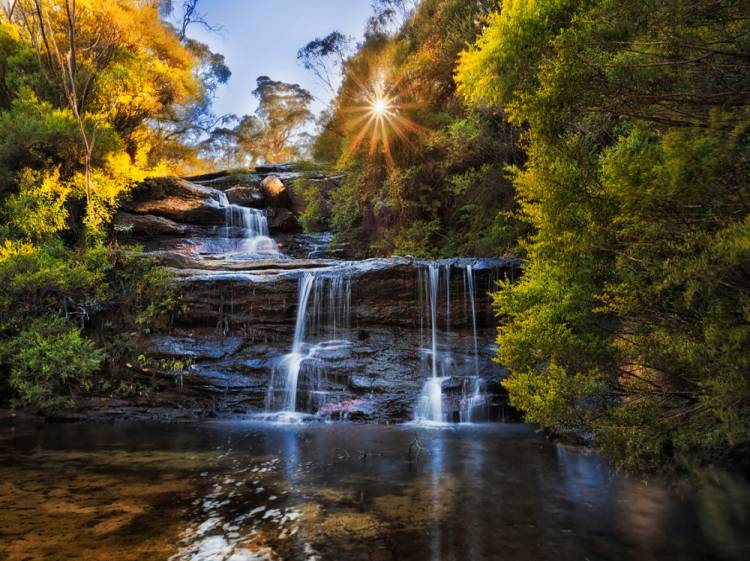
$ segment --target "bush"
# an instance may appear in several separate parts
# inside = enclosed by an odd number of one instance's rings
[[[91,388],[93,374],[101,365],[105,357],[103,351],[97,348],[94,342],[82,336],[79,329],[65,318],[57,316],[49,316],[34,321],[17,335],[0,342],[0,364],[8,377],[7,384],[17,395],[17,403],[26,407],[47,408],[61,405],[69,401],[75,389],[87,390]]]

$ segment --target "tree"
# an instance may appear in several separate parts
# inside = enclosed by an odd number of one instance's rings
[[[507,165],[522,161],[522,154],[515,144],[514,129],[487,110],[467,110],[457,102],[453,73],[458,55],[481,32],[481,23],[493,0],[470,2],[463,0],[423,0],[419,2],[377,2],[376,16],[386,13],[403,23],[396,33],[370,33],[357,52],[346,60],[342,84],[313,147],[316,159],[333,163],[345,175],[341,186],[332,193],[331,217],[336,230],[362,251],[386,255],[396,253],[433,257],[461,254],[491,256],[513,251],[519,231],[518,222],[507,215],[514,207],[513,189],[506,172]],[[386,105],[380,113],[373,108],[379,100]]]
[[[107,244],[107,227],[120,201],[143,177],[169,172],[156,148],[162,146],[154,128],[169,120],[178,108],[198,102],[205,91],[196,57],[160,17],[158,0],[15,0],[0,12],[0,285],[0,401],[41,408],[66,405],[79,394],[93,390],[116,391],[119,364],[134,360],[132,343],[122,344],[121,332],[138,333],[174,304],[169,289],[172,284],[162,267],[130,250]],[[96,336],[88,338],[90,324],[96,323]]]
[[[147,4],[139,6],[123,1],[103,3],[92,0],[19,0],[13,16],[34,48],[39,66],[45,80],[59,90],[76,122],[83,150],[83,180],[87,207],[92,203],[92,169],[97,143],[104,130],[114,129],[125,144],[131,159],[135,160],[139,138],[149,132],[142,127],[149,118],[156,121],[164,117],[169,108],[195,96],[199,88],[192,74],[194,60],[158,18],[155,7]]]
[[[303,128],[312,118],[310,108],[313,98],[309,92],[298,85],[275,81],[266,76],[262,76],[257,79],[257,88],[252,93],[260,101],[255,115],[243,117],[235,130],[237,136],[239,149],[249,155],[254,162],[276,163],[288,161],[299,155],[302,138]]]
[[[332,95],[336,95],[336,88],[335,84],[351,48],[353,39],[344,35],[335,30],[323,38],[316,38],[297,52],[297,60],[302,63],[305,69],[311,71],[322,84],[328,88]]]
[[[64,0],[64,19],[53,19],[58,13],[50,14],[49,7],[41,0],[33,0],[32,4],[20,3],[19,9],[27,31],[38,50],[39,59],[43,69],[54,74],[61,86],[68,104],[76,120],[84,150],[85,191],[87,204],[91,201],[91,164],[96,142],[98,124],[95,120],[85,121],[86,101],[91,85],[101,71],[112,62],[118,42],[117,30],[106,25],[95,29],[89,41],[81,42],[78,32],[80,27],[76,0]]]
[[[462,54],[456,77],[460,93],[471,106],[504,109],[513,123],[526,127],[527,164],[514,175],[522,217],[534,230],[524,244],[529,260],[519,284],[505,285],[495,296],[500,322],[498,360],[514,372],[506,383],[512,401],[532,419],[561,434],[576,437],[589,434],[618,464],[633,468],[659,469],[713,462],[747,462],[750,445],[750,308],[750,188],[746,180],[750,166],[750,61],[750,14],[743,0],[585,2],[507,0],[491,18],[478,41]]]
[[[367,38],[379,35],[386,35],[392,32],[400,30],[408,21],[416,11],[419,4],[419,0],[372,0],[371,3],[374,14],[368,20],[365,34]]]

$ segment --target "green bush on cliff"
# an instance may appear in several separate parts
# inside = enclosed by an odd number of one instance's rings
[[[305,208],[299,216],[300,223],[304,230],[308,232],[318,232],[326,230],[329,226],[329,212],[327,206],[326,196],[322,191],[318,182],[311,181],[306,178],[300,178],[294,181],[294,190],[298,192],[304,200],[305,204]]]
[[[0,363],[5,367],[8,377],[8,385],[16,395],[16,403],[25,407],[48,408],[70,403],[73,391],[92,389],[92,376],[100,367],[105,357],[103,350],[97,348],[94,342],[81,335],[80,328],[61,316],[48,316],[30,322],[15,336],[0,342]]]

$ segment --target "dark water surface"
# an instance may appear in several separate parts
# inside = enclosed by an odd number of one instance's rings
[[[523,425],[481,425],[439,429],[338,424],[298,426],[238,422],[195,425],[54,425],[36,429],[3,429],[0,438],[0,559],[255,561],[269,559],[306,560],[556,560],[750,560],[750,490],[746,484],[718,472],[708,472],[697,483],[644,481],[613,474],[597,456],[552,445]],[[418,433],[420,452],[412,445]]]

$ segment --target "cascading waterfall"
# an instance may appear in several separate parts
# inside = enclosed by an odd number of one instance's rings
[[[482,389],[483,380],[480,378],[479,365],[477,322],[476,305],[475,295],[476,289],[473,266],[472,264],[467,264],[465,268],[465,283],[468,289],[468,297],[472,328],[473,346],[474,376],[465,378],[462,388],[462,394],[459,414],[460,422],[474,422],[477,410],[485,406],[487,401],[486,396]]]
[[[292,350],[282,358],[273,373],[266,400],[267,413],[296,414],[301,404],[306,412],[318,412],[326,402],[326,394],[320,390],[327,373],[327,360],[333,359],[350,346],[349,341],[338,338],[342,331],[350,328],[351,300],[351,281],[342,274],[319,274],[307,272],[300,279],[297,312]],[[306,399],[302,404],[302,392]]]
[[[305,357],[303,350],[306,326],[308,300],[316,277],[310,273],[306,273],[301,277],[299,285],[298,308],[293,342],[291,352],[284,356],[281,363],[282,369],[286,374],[283,384],[283,394],[282,411],[289,411],[294,412],[296,408],[298,379],[301,366]]]
[[[475,286],[473,272],[473,266],[470,264],[465,267],[466,282],[468,289],[469,301],[471,313],[472,321],[473,347],[474,353],[474,366],[475,376],[479,375],[478,339],[477,330],[476,308],[475,299]]]
[[[449,415],[444,409],[443,384],[451,378],[449,374],[453,364],[448,344],[451,331],[451,283],[452,263],[441,265],[433,262],[428,265],[426,279],[421,270],[418,274],[419,300],[423,313],[429,308],[431,335],[431,377],[427,380],[419,397],[415,413],[415,420],[419,422],[440,423],[447,421]],[[470,313],[473,345],[472,376],[464,376],[461,386],[461,395],[458,405],[458,422],[474,422],[478,412],[486,405],[486,395],[483,388],[484,382],[480,377],[476,301],[476,288],[473,265],[469,264],[463,267],[464,301],[465,316]],[[438,324],[441,289],[444,284],[445,303],[445,343],[440,345]],[[444,283],[440,281],[442,272],[445,276]],[[420,320],[422,328],[424,320]]]
[[[437,263],[430,263],[428,267],[428,282],[431,329],[431,351],[432,373],[431,379],[427,381],[419,398],[415,414],[416,421],[444,422],[442,402],[442,384],[446,378],[438,376],[438,344],[437,340],[438,302],[440,275],[440,269]],[[448,268],[448,277],[450,276]]]
[[[217,191],[216,196],[220,207],[225,209],[225,225],[223,229],[223,237],[224,241],[237,240],[236,243],[230,244],[233,249],[232,254],[255,256],[279,256],[276,242],[270,237],[268,221],[265,211],[241,206],[230,203],[225,192]],[[242,235],[237,237],[237,232]]]

